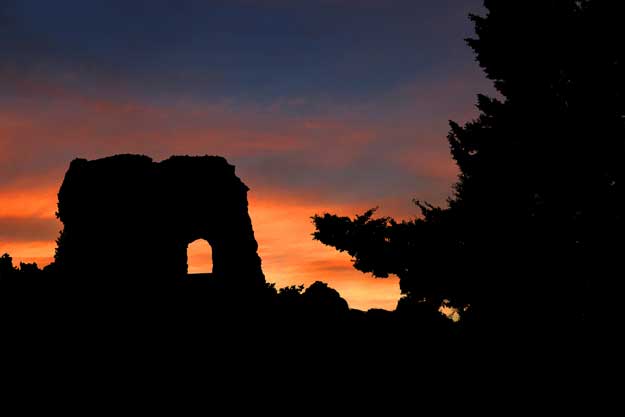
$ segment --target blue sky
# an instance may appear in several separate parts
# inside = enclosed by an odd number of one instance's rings
[[[44,71],[50,76],[79,77],[83,88],[97,88],[97,80],[112,78],[128,84],[129,92],[151,96],[162,94],[190,94],[198,98],[223,97],[262,101],[288,96],[330,96],[346,100],[366,98],[368,94],[378,94],[415,79],[432,80],[471,66],[472,56],[462,40],[473,32],[466,14],[480,10],[478,0],[439,0],[435,1],[401,0],[369,1],[323,0],[318,1],[248,0],[210,1],[188,0],[118,1],[23,0],[4,2],[3,65],[13,65],[35,73]]]

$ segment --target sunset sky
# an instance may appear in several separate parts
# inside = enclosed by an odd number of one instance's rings
[[[312,240],[311,215],[327,212],[350,216],[379,205],[381,214],[405,219],[416,215],[412,197],[443,205],[458,171],[449,155],[446,139],[449,118],[463,123],[476,116],[475,95],[492,91],[463,39],[474,34],[467,14],[483,12],[479,0],[0,0],[0,253],[9,252],[16,262],[35,261],[41,266],[50,263],[61,224],[55,219],[56,193],[70,161],[76,157],[97,158],[120,153],[142,153],[160,161],[173,154],[224,155],[236,168],[237,174],[250,188],[250,210],[266,278],[280,286],[326,281],[355,308],[394,308],[399,296],[398,279],[380,280],[352,269],[349,256]],[[203,258],[195,250],[190,255],[192,262]]]

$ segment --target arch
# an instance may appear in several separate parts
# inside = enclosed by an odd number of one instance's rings
[[[187,245],[187,274],[213,274],[213,252],[212,247],[209,242],[203,239],[196,239]]]
[[[59,191],[58,215],[64,226],[55,255],[55,267],[58,272],[81,281],[85,270],[94,271],[94,264],[99,267],[90,275],[110,281],[112,277],[128,286],[132,283],[141,286],[147,281],[163,284],[184,278],[190,272],[197,271],[194,261],[195,249],[191,250],[191,271],[188,271],[188,245],[201,238],[212,248],[212,276],[239,288],[256,288],[264,285],[265,280],[248,209],[247,193],[250,189],[236,176],[234,167],[220,156],[174,156],[161,162],[153,162],[151,158],[139,155],[119,155],[96,160],[77,159],[72,161]],[[207,254],[204,263],[207,269],[210,256],[205,248]]]

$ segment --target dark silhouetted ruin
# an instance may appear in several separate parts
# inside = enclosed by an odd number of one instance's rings
[[[248,210],[247,194],[248,188],[235,174],[235,168],[222,157],[212,156],[193,157],[187,156],[174,156],[162,162],[153,162],[150,157],[139,155],[118,155],[96,160],[75,159],[71,164],[59,192],[58,215],[64,226],[55,255],[55,270],[76,280],[95,280],[103,285],[117,282],[123,286],[134,285],[128,278],[155,282],[184,278],[187,273],[187,245],[198,239],[204,239],[211,245],[213,256],[213,277],[239,288],[263,286],[265,281]]]

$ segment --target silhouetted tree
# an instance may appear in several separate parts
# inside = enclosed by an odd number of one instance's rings
[[[339,250],[348,252],[354,259],[354,267],[361,271],[370,273],[379,278],[385,278],[392,274],[399,276],[402,293],[419,302],[426,301],[435,312],[444,299],[453,294],[455,302],[463,302],[464,292],[458,290],[463,283],[457,279],[457,264],[448,262],[449,257],[457,260],[462,254],[459,243],[454,239],[449,211],[416,202],[421,209],[423,217],[409,221],[398,222],[389,217],[373,218],[375,208],[353,219],[328,214],[312,217],[316,228],[314,238]]]
[[[20,262],[20,264],[19,271],[22,273],[31,275],[40,273],[42,271],[38,266],[36,262],[32,263],[28,263]]]
[[[420,204],[422,219],[399,224],[391,219],[373,219],[370,212],[353,220],[329,215],[315,217],[316,239],[352,254],[357,268],[381,276],[394,272],[399,276],[403,293],[416,301],[425,296],[435,307],[442,298],[449,298],[456,304],[471,304],[470,310],[480,323],[492,322],[530,330],[574,327],[602,311],[600,306],[615,302],[622,240],[625,193],[625,52],[622,2],[558,0],[539,1],[485,1],[487,15],[470,17],[475,23],[477,38],[468,40],[488,78],[493,81],[500,98],[478,96],[479,117],[463,126],[452,122],[448,138],[452,155],[461,172],[446,209]]]
[[[8,253],[4,253],[0,258],[0,280],[5,279],[14,274],[17,271],[13,265],[13,259]]]
[[[304,285],[290,285],[292,286],[283,287],[278,290],[278,295],[286,298],[293,297],[299,297],[302,293],[304,289]]]

